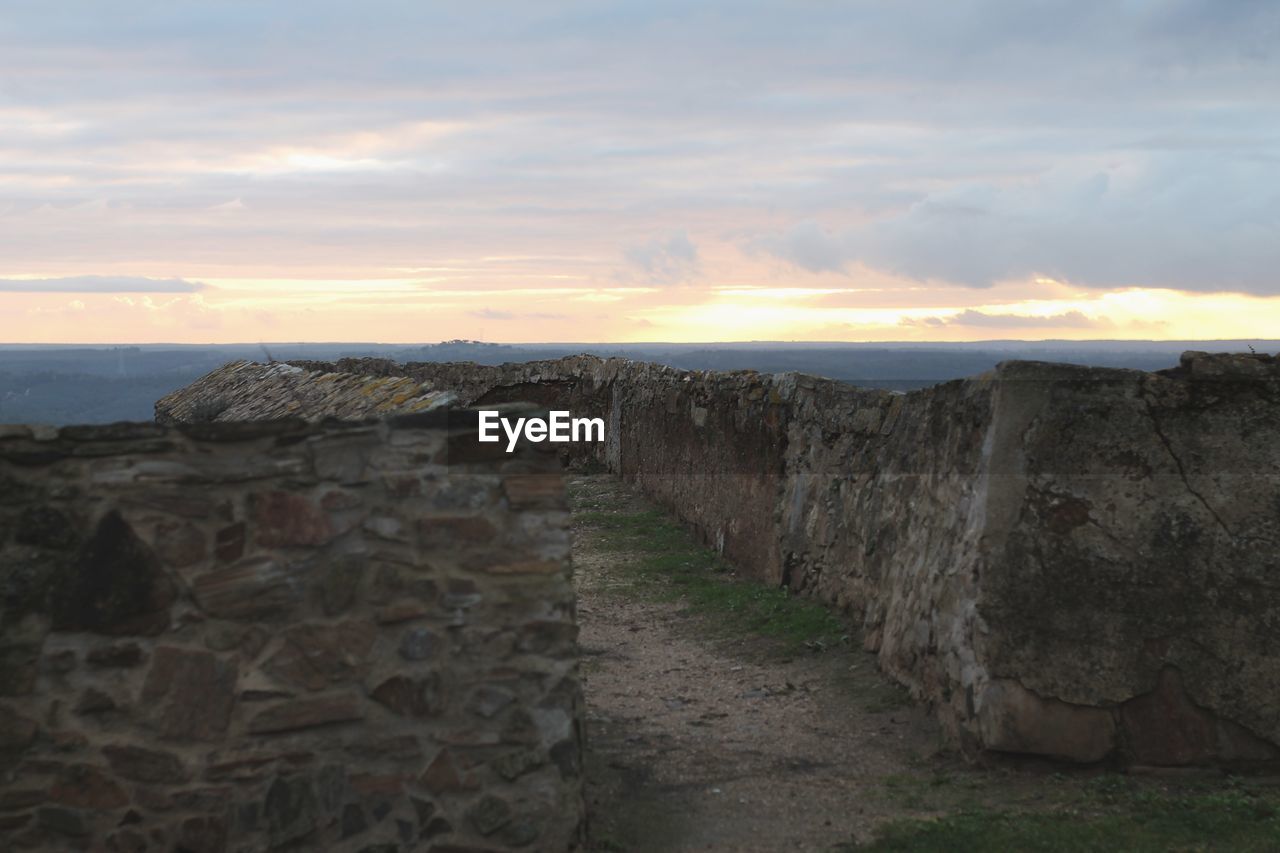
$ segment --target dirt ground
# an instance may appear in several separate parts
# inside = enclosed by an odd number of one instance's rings
[[[976,767],[946,748],[932,718],[881,675],[855,635],[816,651],[732,629],[714,615],[697,614],[640,583],[644,553],[627,549],[647,540],[610,537],[601,516],[654,517],[654,505],[612,477],[597,475],[573,478],[574,549],[587,720],[589,851],[845,851],[871,838],[886,820],[994,814],[965,849],[985,849],[984,832],[1004,828],[999,814],[1056,814],[1067,819],[1034,838],[1036,850],[1122,849],[1106,839],[1146,839],[1141,849],[1227,850],[1235,842],[1217,842],[1222,831],[1258,850],[1280,849],[1266,842],[1280,778],[1265,777],[1248,783],[1268,792],[1265,801],[1243,797],[1239,782],[1214,771],[1186,769],[1124,777],[1102,769],[994,759]],[[1198,789],[1203,799],[1178,800],[1161,812],[1150,805]],[[1218,815],[1220,822],[1207,829],[1197,814]]]
[[[588,788],[592,849],[640,851],[719,850],[751,851],[830,850],[839,843],[865,839],[876,821],[909,813],[885,782],[910,774],[931,774],[955,761],[938,753],[939,733],[921,709],[894,701],[886,709],[882,697],[895,695],[866,653],[844,648],[786,658],[757,638],[720,639],[679,606],[627,593],[627,554],[601,550],[591,530],[577,526],[574,547],[588,722]],[[626,512],[649,506],[638,494],[609,477],[576,479],[573,487],[604,505]]]

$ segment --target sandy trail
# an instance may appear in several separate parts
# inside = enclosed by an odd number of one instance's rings
[[[578,586],[584,677],[588,714],[588,796],[593,850],[643,851],[716,850],[752,851],[829,850],[839,844],[867,838],[876,821],[904,813],[901,804],[885,793],[884,780],[936,763],[937,730],[920,709],[907,706],[882,708],[867,697],[883,696],[886,687],[869,654],[842,648],[785,659],[758,638],[716,639],[712,630],[676,605],[649,601],[626,590],[627,553],[601,549],[598,534],[577,524],[574,557]],[[575,493],[612,510],[635,511],[651,505],[611,477],[581,477],[574,480]]]

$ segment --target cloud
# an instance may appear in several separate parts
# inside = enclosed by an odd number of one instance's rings
[[[628,248],[624,255],[630,265],[641,271],[648,280],[657,283],[669,284],[680,283],[699,274],[699,257],[697,247],[684,230],[675,230],[661,237],[655,237],[644,243]]]
[[[1266,295],[1280,294],[1280,242],[1275,235],[1280,223],[1280,199],[1266,175],[1278,165],[1264,160],[1234,162],[1213,152],[1175,151],[1149,155],[1098,170],[1061,166],[1022,182],[967,182],[926,194],[896,215],[877,217],[839,231],[806,219],[781,232],[759,236],[748,243],[749,250],[767,252],[809,272],[848,271],[854,263],[919,281],[936,281],[981,288],[1005,281],[1045,276],[1089,288],[1162,287],[1202,292],[1232,291]]]
[[[928,327],[951,327],[955,326],[1004,329],[1053,328],[1098,328],[1110,326],[1110,322],[1104,319],[1095,319],[1075,310],[1053,315],[1038,316],[1012,313],[1008,314],[992,314],[973,309],[965,309],[957,314],[945,317],[935,316],[920,318],[905,318],[900,321],[900,325]]]
[[[1039,273],[1091,288],[1151,286],[1278,293],[1280,201],[1274,190],[1280,143],[1280,5],[1270,0],[1172,0],[1162,3],[1093,0],[855,3],[729,0],[441,4],[394,2],[169,3],[149,8],[144,20],[96,0],[65,0],[55,16],[47,3],[9,4],[0,33],[0,78],[23,83],[0,107],[0,255],[11,269],[62,273],[129,268],[145,257],[162,269],[220,269],[219,276],[371,278],[370,271],[452,259],[464,266],[489,253],[560,256],[535,271],[600,279],[634,235],[665,234],[671,223],[689,223],[700,238],[661,236],[626,251],[630,275],[661,284],[720,276],[718,239],[778,257],[799,270],[831,275],[867,267],[919,280],[973,287]],[[734,270],[736,280],[768,276],[769,269]]]
[[[503,321],[512,320],[561,320],[568,319],[568,315],[555,313],[535,312],[517,312],[487,308],[467,312],[468,316],[480,319]]]
[[[49,293],[195,293],[203,290],[208,286],[203,283],[181,279],[156,279],[143,277],[97,276],[75,276],[71,277],[35,279],[0,279],[0,292]]]

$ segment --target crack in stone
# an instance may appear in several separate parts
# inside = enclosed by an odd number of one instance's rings
[[[1181,460],[1175,452],[1170,441],[1162,429],[1150,399],[1143,395],[1144,404],[1155,433],[1174,463],[1187,491],[1206,509],[1234,544],[1237,538],[1218,513],[1198,490],[1194,488],[1190,482],[1183,464]]]

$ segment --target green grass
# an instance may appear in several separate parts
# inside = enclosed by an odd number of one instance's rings
[[[965,853],[969,851],[1034,851],[1082,853],[1193,851],[1240,851],[1246,853],[1280,850],[1280,792],[1234,782],[1173,792],[1138,783],[1126,777],[1107,775],[1089,783],[1076,796],[1044,811],[1007,811],[984,808],[966,809],[934,819],[897,820],[882,826],[873,843],[847,846],[843,850],[924,853]]]
[[[714,551],[699,544],[685,527],[658,510],[615,512],[581,509],[575,513],[575,524],[599,537],[600,550],[627,556],[626,580],[638,591],[658,599],[682,601],[692,614],[709,617],[726,633],[748,633],[776,639],[786,654],[804,649],[819,650],[841,643],[847,631],[838,618],[825,607],[809,599],[792,595],[787,589],[728,577],[730,568]],[[580,507],[592,505],[579,494],[575,502]]]

